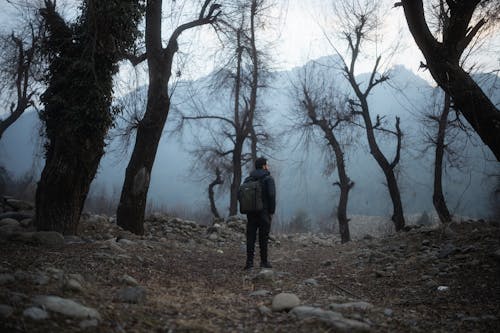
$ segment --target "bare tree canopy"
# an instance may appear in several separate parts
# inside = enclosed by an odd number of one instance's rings
[[[466,70],[461,66],[460,59],[465,49],[470,45],[481,29],[484,29],[487,23],[497,23],[500,11],[500,5],[498,1],[490,0],[469,0],[449,1],[439,0],[437,5],[443,7],[443,30],[440,38],[431,32],[425,13],[423,0],[404,0],[394,5],[403,7],[409,29],[426,60],[426,64],[438,85],[451,96],[454,108],[460,111],[485,144],[489,147],[500,162],[500,111],[485,94]]]

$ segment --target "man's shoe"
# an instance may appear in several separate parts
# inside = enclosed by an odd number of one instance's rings
[[[260,267],[263,268],[270,268],[268,269],[272,268],[272,266],[269,262],[265,261],[266,262],[261,262]]]

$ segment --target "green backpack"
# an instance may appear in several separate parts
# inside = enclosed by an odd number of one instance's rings
[[[239,189],[238,197],[240,206],[240,213],[243,214],[256,213],[260,212],[264,209],[261,180],[257,180],[253,179],[248,180],[241,185]]]

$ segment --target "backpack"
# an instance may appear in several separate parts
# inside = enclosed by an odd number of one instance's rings
[[[263,211],[264,207],[263,200],[262,185],[260,179],[255,179],[251,178],[246,181],[240,186],[238,194],[238,198],[240,206],[240,214],[257,213]]]

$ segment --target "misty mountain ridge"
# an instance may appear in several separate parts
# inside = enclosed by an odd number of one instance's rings
[[[276,177],[278,196],[277,214],[285,220],[302,210],[314,219],[322,219],[331,215],[337,205],[339,190],[332,184],[337,180],[336,171],[326,176],[323,155],[329,152],[329,147],[323,146],[297,147],[297,135],[290,135],[290,112],[298,105],[290,92],[292,83],[297,81],[303,71],[319,64],[323,66],[322,75],[335,80],[337,89],[349,92],[350,88],[344,76],[335,69],[325,65],[339,60],[334,56],[317,59],[290,70],[272,73],[267,89],[259,92],[259,107],[266,110],[267,122],[273,134],[281,136],[282,141],[278,150],[272,153],[270,159],[271,171]],[[397,64],[389,72],[390,79],[388,84],[380,84],[372,90],[369,100],[372,118],[378,114],[384,116],[389,128],[394,128],[395,116],[399,116],[404,135],[401,161],[397,172],[405,213],[412,214],[432,210],[432,190],[433,148],[423,153],[422,110],[430,100],[435,88],[403,66]],[[222,98],[206,88],[212,80],[210,75],[192,82],[179,81],[172,97],[172,109],[158,151],[151,178],[148,200],[169,209],[193,211],[202,210],[209,211],[207,194],[208,179],[197,181],[201,177],[192,175],[190,169],[194,158],[185,150],[195,144],[186,130],[181,137],[173,133],[179,111],[189,113],[191,94],[195,92],[204,109],[230,112],[231,108],[228,87]],[[486,176],[499,166],[493,157],[476,137],[476,145],[467,145],[464,153],[470,156],[462,172],[448,168],[445,173],[444,188],[450,210],[459,215],[486,217],[491,207],[490,196],[492,185]],[[360,131],[350,149],[346,151],[348,176],[356,183],[349,197],[348,214],[376,215],[387,216],[392,215],[392,206],[382,173],[369,152],[366,141],[366,134]],[[0,143],[1,162],[15,178],[34,169],[37,180],[42,166],[39,139],[39,121],[35,112],[27,112],[7,131]],[[91,189],[93,195],[105,193],[110,196],[119,197],[130,151],[123,153],[122,145],[112,130],[110,141]],[[391,138],[384,138],[378,142],[390,161],[395,154],[395,141]],[[221,194],[217,200],[218,209],[224,215],[228,215],[228,195]],[[498,77],[490,74],[479,74],[474,76],[485,87]],[[136,94],[145,102],[147,87],[143,86],[123,98]],[[490,90],[490,97],[496,105],[500,102],[500,93],[496,90]],[[370,74],[360,74],[356,79],[366,82]]]

